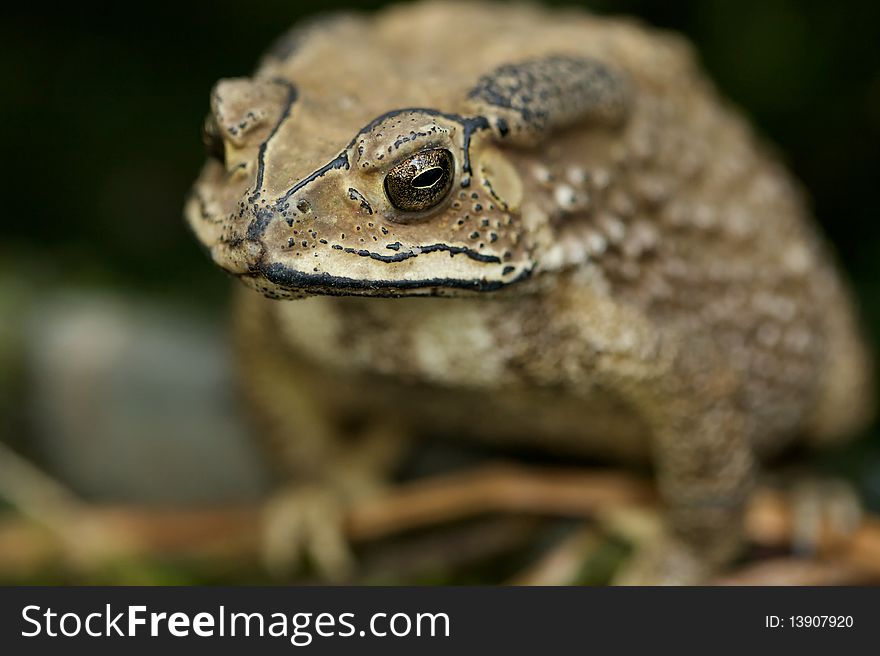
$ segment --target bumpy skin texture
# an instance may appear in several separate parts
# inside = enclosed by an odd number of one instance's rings
[[[643,581],[698,580],[735,551],[739,515],[759,460],[800,436],[826,442],[850,434],[870,417],[871,377],[850,298],[792,180],[697,69],[692,51],[683,39],[624,20],[527,6],[437,3],[393,7],[371,17],[344,15],[295,28],[269,51],[252,79],[223,80],[214,88],[208,138],[223,160],[209,159],[186,206],[187,221],[218,264],[257,291],[242,291],[237,310],[245,389],[290,475],[336,486],[352,476],[351,435],[448,433],[569,453],[652,459],[670,512],[669,543],[645,560]],[[455,159],[449,191],[428,211],[401,212],[388,196],[384,175],[415,154],[443,148]],[[385,456],[366,458],[373,473],[391,461]]]

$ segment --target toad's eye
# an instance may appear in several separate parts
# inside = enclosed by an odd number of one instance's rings
[[[447,195],[452,185],[454,166],[453,155],[446,149],[432,149],[419,152],[397,165],[386,174],[384,185],[386,194],[395,208],[408,212],[417,212],[427,210],[439,204]]]
[[[208,114],[205,119],[202,130],[202,140],[207,155],[215,159],[225,166],[225,146],[218,126],[213,114]]]

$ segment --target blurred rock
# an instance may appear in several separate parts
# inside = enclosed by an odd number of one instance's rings
[[[31,315],[26,340],[26,356],[30,389],[29,404],[37,446],[56,475],[86,497],[116,502],[178,503],[196,504],[251,500],[263,494],[267,481],[258,455],[249,442],[241,410],[236,403],[230,354],[219,325],[180,311],[96,294],[70,293],[37,303]]]

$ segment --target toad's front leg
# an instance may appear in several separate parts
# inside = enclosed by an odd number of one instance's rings
[[[693,403],[693,398],[680,403],[669,399],[673,415],[662,418],[665,423],[655,424],[654,445],[658,485],[667,510],[665,530],[656,542],[640,546],[633,559],[614,582],[621,584],[698,584],[707,582],[722,566],[736,555],[743,542],[743,511],[752,483],[754,471],[752,450],[740,415],[725,402],[718,400],[705,404]]]
[[[614,392],[640,414],[651,430],[651,443],[658,484],[667,512],[663,537],[641,548],[615,582],[629,584],[694,584],[707,581],[718,568],[735,556],[743,541],[743,512],[755,475],[755,463],[747,416],[738,405],[738,382],[711,337],[689,336],[686,340],[674,333],[661,330],[632,309],[594,300],[590,305],[590,317],[584,317],[584,336],[590,343],[592,376],[598,384]]]
[[[271,303],[249,292],[241,292],[235,322],[238,366],[243,395],[252,419],[255,433],[279,480],[278,486],[264,508],[262,551],[265,563],[274,576],[286,578],[299,572],[303,565],[310,565],[326,580],[344,580],[351,574],[353,561],[344,530],[346,512],[353,503],[380,492],[404,448],[404,433],[391,416],[361,413],[352,418],[335,399],[333,376],[321,376],[306,360],[290,351],[275,324]]]
[[[279,454],[282,476],[279,487],[264,506],[262,546],[264,563],[271,574],[277,578],[287,578],[298,573],[302,565],[310,565],[322,579],[337,582],[347,580],[353,573],[354,561],[345,531],[347,512],[353,504],[382,493],[387,485],[387,475],[402,450],[404,433],[393,423],[377,420],[368,422],[354,434],[333,431],[334,423],[328,419],[326,438],[328,448],[320,460],[307,469]],[[294,429],[287,435],[273,434],[273,438],[288,437],[294,440],[302,436]]]
[[[659,488],[667,510],[667,526],[662,538],[653,544],[644,545],[617,579],[620,584],[695,584],[707,581],[717,569],[736,555],[742,544],[743,510],[754,479],[754,457],[746,417],[737,406],[736,384],[710,344],[690,341],[686,352],[677,352],[671,369],[659,380],[635,386],[631,392],[652,429],[653,450]]]

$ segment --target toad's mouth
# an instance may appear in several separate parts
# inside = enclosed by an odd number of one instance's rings
[[[525,280],[531,276],[531,268],[517,271],[512,267],[503,267],[504,275],[497,277],[488,275],[469,278],[445,276],[441,273],[433,277],[353,277],[322,272],[304,272],[281,262],[259,264],[251,274],[243,277],[250,284],[268,296],[334,295],[339,296],[406,296],[413,295],[448,296],[468,292],[482,293],[496,291]],[[267,288],[263,282],[269,283],[272,288]],[[436,250],[439,255],[443,250]]]

